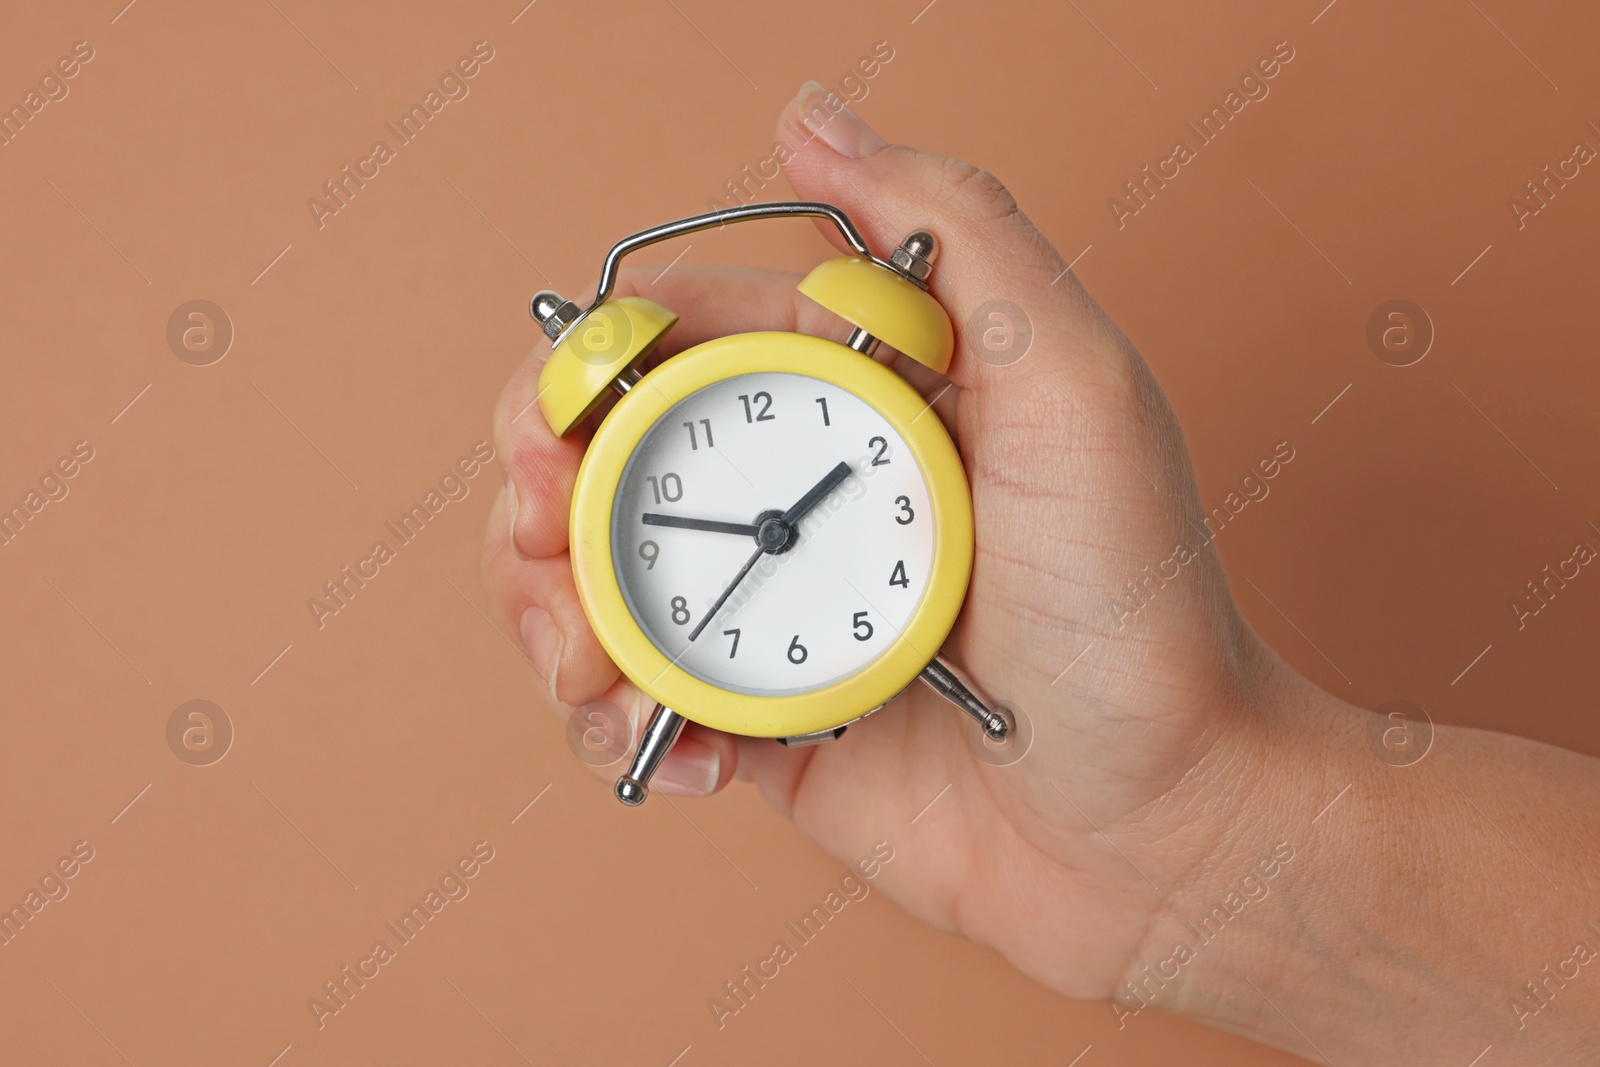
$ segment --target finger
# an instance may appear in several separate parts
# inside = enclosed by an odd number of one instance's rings
[[[858,223],[872,247],[884,255],[915,229],[932,231],[940,246],[929,288],[950,313],[957,337],[957,351],[949,376],[962,388],[1028,388],[1039,371],[1069,369],[1122,347],[1104,345],[1107,339],[1126,341],[1075,281],[1059,253],[1020,210],[1014,198],[995,176],[966,163],[885,142],[840,100],[815,83],[808,83],[780,117],[779,133],[794,150],[783,169],[799,196],[836,204]],[[993,374],[998,368],[978,357],[977,337],[967,337],[972,318],[987,302],[1005,300],[1029,315],[1041,359],[1023,362],[1018,373]],[[843,248],[836,231],[823,230]],[[1053,360],[1066,367],[1038,367]]]
[[[738,778],[755,782],[768,805],[785,818],[793,818],[793,804],[799,782],[820,749],[815,745],[792,748],[776,743],[767,738],[738,738]]]
[[[738,741],[731,735],[691,722],[686,725],[651,781],[651,787],[669,795],[686,796],[702,796],[718,792],[733,780],[737,771],[739,752]]]
[[[556,703],[549,705],[568,722],[568,743],[596,778],[613,785],[627,770],[657,703],[626,678],[621,678],[595,699],[578,706]],[[738,765],[738,749],[734,737],[691,722],[687,723],[650,780],[649,787],[674,796],[703,796],[719,791],[734,779]]]
[[[933,413],[938,416],[952,436],[959,442],[956,411],[960,390],[952,381],[907,356],[891,352],[887,363],[926,400]]]
[[[655,703],[619,672],[595,637],[578,602],[567,555],[540,560],[521,560],[511,548],[504,491],[492,506],[483,557],[483,582],[492,618],[519,644],[545,688],[543,703],[565,719],[580,713],[586,722],[626,724],[627,737],[605,740],[619,755],[635,751]],[[707,795],[723,788],[733,779],[739,760],[734,737],[690,722],[661,765],[652,783],[673,796]],[[614,765],[600,765],[584,760],[603,779],[614,780],[618,771]]]
[[[600,697],[579,707],[559,706],[556,711],[568,716],[580,716],[583,724],[593,724],[584,734],[584,743],[598,758],[583,754],[583,760],[599,778],[613,784],[628,768],[657,704],[626,678],[620,679]],[[738,750],[735,737],[689,721],[685,726],[650,780],[649,787],[675,796],[703,796],[719,791],[735,778],[738,765]]]
[[[482,578],[491,618],[516,642],[544,683],[548,696],[569,705],[580,705],[596,698],[614,684],[620,673],[594,635],[580,603],[566,552],[543,559],[523,559],[513,550],[509,534],[507,495],[503,490],[492,507],[481,560]]]
[[[568,543],[568,517],[572,490],[589,435],[582,425],[562,439],[551,431],[537,405],[539,375],[549,354],[548,345],[540,344],[524,360],[503,389],[494,414],[494,433],[497,450],[505,466],[505,521],[510,531],[509,544],[522,559],[546,559],[565,554]]]

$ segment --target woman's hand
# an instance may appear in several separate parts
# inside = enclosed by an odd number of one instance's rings
[[[1600,978],[1541,978],[1541,968],[1599,956],[1600,763],[1545,746],[1476,731],[1438,729],[1428,762],[1398,769],[1373,756],[1371,716],[1320,691],[1284,665],[1240,619],[1209,531],[1179,426],[1145,363],[995,178],[968,165],[887,143],[814,87],[785,113],[778,132],[793,151],[784,169],[798,196],[839,205],[882,253],[917,228],[933,231],[942,246],[930,286],[956,325],[957,351],[946,381],[901,357],[893,362],[956,436],[973,491],[977,554],[966,605],[946,650],[987,694],[1016,710],[1032,747],[1005,766],[984,747],[976,725],[919,684],[834,743],[796,749],[688,726],[654,781],[663,792],[712,793],[737,774],[755,780],[768,802],[845,863],[886,839],[897,851],[877,883],[916,916],[991,946],[1050,987],[1075,997],[1110,1000],[1120,1026],[1148,1007],[1173,1010],[1335,1063],[1466,1063],[1493,1045],[1496,1064],[1557,1062],[1600,1046]],[[554,438],[533,408],[543,351],[529,358],[504,390],[495,421],[509,486],[494,508],[484,554],[485,587],[500,623],[520,638],[558,712],[602,700],[624,712],[636,739],[653,704],[619,674],[586,625],[566,550],[570,496],[587,435]],[[716,336],[767,328],[843,338],[849,327],[795,292],[796,277],[771,272],[677,268],[657,280],[625,274],[617,292],[649,296],[682,316],[662,356]],[[1025,323],[1033,339],[1025,354],[987,343]]]
[[[1180,429],[1149,370],[995,178],[968,165],[881,142],[858,118],[815,95],[793,106],[779,128],[793,142],[802,123],[818,131],[785,168],[799,197],[835,203],[860,224],[873,248],[887,251],[914,229],[930,229],[941,244],[931,289],[951,314],[958,340],[947,393],[943,380],[901,357],[894,366],[929,397],[958,440],[974,493],[977,557],[964,612],[947,650],[985,692],[1017,710],[1032,747],[1014,766],[988,762],[976,726],[920,684],[851,730],[841,743],[794,749],[690,727],[655,779],[663,791],[712,792],[737,773],[755,780],[770,803],[843,861],[865,854],[880,837],[898,849],[880,884],[916,915],[994,946],[1054,988],[1081,997],[1111,997],[1160,901],[1216,843],[1225,823],[1216,814],[1221,795],[1249,787],[1241,772],[1246,706],[1270,663],[1236,615],[1215,550],[1209,544]],[[490,523],[484,572],[499,620],[520,639],[562,710],[602,698],[625,710],[636,732],[653,704],[620,676],[589,629],[577,601],[565,543],[571,488],[585,446],[582,433],[557,440],[530,406],[544,353],[532,355],[503,392],[495,427],[512,483]],[[645,274],[626,275],[618,292],[645,294],[681,315],[667,354],[715,336],[755,329],[795,330],[842,339],[849,326],[795,292],[796,277],[769,272],[676,268],[651,286]],[[1008,327],[1033,333],[1026,355],[987,348],[981,331]],[[1169,563],[1180,543],[1193,546],[1192,558]]]

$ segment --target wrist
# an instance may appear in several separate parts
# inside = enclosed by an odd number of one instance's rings
[[[1308,873],[1327,874],[1327,855],[1344,850],[1346,834],[1340,822],[1357,791],[1370,800],[1372,768],[1384,769],[1363,745],[1366,713],[1319,689],[1263,647],[1245,685],[1219,710],[1220,736],[1196,767],[1191,807],[1209,828],[1184,871],[1165,894],[1112,999],[1111,1012],[1124,1029],[1148,1008],[1178,1014],[1312,1055],[1316,1052],[1272,1004],[1278,989],[1301,982],[1307,952],[1315,947],[1304,943],[1307,912],[1317,910],[1328,886]],[[1362,877],[1359,865],[1346,864],[1345,879]],[[1320,966],[1336,966],[1337,953],[1329,952]]]
[[[1570,959],[1592,952],[1592,866],[1584,857],[1582,815],[1600,795],[1600,776],[1580,757],[1516,738],[1459,728],[1438,728],[1425,758],[1385,759],[1384,731],[1394,724],[1323,691],[1265,652],[1270,663],[1231,712],[1232,732],[1200,773],[1227,777],[1197,793],[1225,811],[1215,843],[1166,894],[1124,975],[1111,1010],[1124,1029],[1148,1008],[1187,1016],[1323,1062],[1467,1063],[1493,1045],[1498,1063],[1545,1063],[1592,1038],[1582,1021],[1600,998],[1600,987],[1572,984]]]

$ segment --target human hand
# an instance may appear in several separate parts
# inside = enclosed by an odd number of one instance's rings
[[[1147,366],[994,177],[965,164],[888,144],[816,88],[784,113],[780,138],[808,119],[816,134],[784,166],[798,195],[841,206],[880,250],[917,228],[935,232],[942,248],[931,288],[955,322],[957,347],[948,382],[908,360],[885,353],[956,436],[973,491],[977,556],[964,609],[946,649],[983,690],[1015,710],[1032,745],[1021,759],[989,759],[976,725],[917,684],[835,743],[796,749],[689,725],[653,781],[662,792],[713,793],[737,775],[754,780],[768,802],[845,863],[889,839],[897,853],[877,883],[916,916],[991,946],[1057,992],[1110,1001],[1119,1026],[1151,1005],[1336,1062],[1460,1063],[1493,1049],[1500,1063],[1580,1062],[1600,1038],[1600,985],[1565,986],[1571,967],[1600,956],[1584,942],[1549,966],[1600,889],[1600,761],[1505,735],[1438,726],[1429,764],[1400,775],[1370,747],[1389,723],[1317,689],[1265,647],[1238,615],[1202,509],[1181,432]],[[519,635],[558,712],[601,699],[626,714],[635,744],[653,705],[610,662],[582,616],[567,555],[568,510],[586,433],[556,439],[532,410],[542,353],[529,358],[504,390],[495,421],[509,486],[495,506],[484,552],[485,585],[500,624]],[[655,281],[624,274],[617,293],[647,295],[682,315],[656,359],[725,334],[772,328],[843,339],[847,326],[794,291],[795,277],[770,271],[678,269]],[[1032,325],[1032,346],[1020,360],[983,346],[988,302]],[[1516,858],[1484,859],[1500,842],[1514,845]],[[1545,876],[1529,897],[1529,870]],[[1559,987],[1561,1012],[1544,1011]]]
[[[947,393],[940,378],[900,356],[893,366],[927,395],[958,440],[974,493],[977,553],[965,610],[947,648],[984,691],[1016,709],[1034,734],[1029,754],[1013,766],[993,766],[973,742],[977,728],[920,685],[854,727],[841,743],[794,749],[689,726],[654,779],[663,792],[710,793],[738,774],[755,780],[768,802],[843,861],[863,854],[876,839],[915,840],[879,884],[916,915],[989,944],[1056,989],[1081,997],[1110,997],[1160,901],[1215,844],[1224,825],[1215,803],[1241,759],[1249,702],[1275,663],[1238,619],[1215,551],[1196,534],[1206,529],[1180,429],[1146,365],[994,177],[965,164],[884,143],[857,118],[814,94],[790,106],[779,132],[790,137],[807,117],[819,132],[785,167],[798,195],[839,205],[881,250],[916,228],[932,230],[942,245],[931,287],[957,326],[957,348]],[[544,354],[536,353],[512,377],[497,408],[496,434],[511,482],[489,523],[484,578],[498,620],[521,640],[561,711],[603,699],[625,711],[636,737],[654,703],[618,674],[581,614],[566,550],[569,498],[587,434],[556,439],[531,407]],[[716,336],[756,329],[794,330],[842,339],[849,326],[794,292],[796,278],[775,272],[679,268],[653,283],[625,273],[617,293],[648,295],[682,316],[657,359]],[[1031,321],[1034,342],[1024,358],[1007,364],[988,356],[973,316],[988,301],[1003,301]],[[1196,546],[1180,580],[1147,584],[1145,608],[1124,589],[1182,543]]]

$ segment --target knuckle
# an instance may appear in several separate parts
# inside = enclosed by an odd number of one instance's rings
[[[999,178],[989,171],[960,160],[945,160],[941,180],[947,200],[958,206],[964,213],[983,220],[999,220],[1019,214],[1020,209],[1014,197]]]
[[[553,442],[524,441],[514,442],[515,448],[507,455],[509,468],[520,492],[519,510],[528,509],[544,519],[566,507],[581,453],[581,447],[562,440]]]

